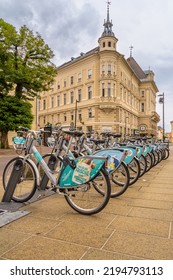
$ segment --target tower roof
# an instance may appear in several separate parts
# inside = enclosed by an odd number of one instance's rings
[[[113,27],[112,20],[110,22],[109,11],[109,7],[111,3],[110,1],[107,1],[107,20],[104,20],[104,25],[103,23],[104,29],[104,30],[102,34],[102,37],[109,36],[115,36],[112,30],[112,25]]]

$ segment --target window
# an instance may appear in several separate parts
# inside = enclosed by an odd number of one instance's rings
[[[46,108],[46,99],[44,99],[43,102],[43,110],[47,109]]]
[[[57,89],[60,89],[60,82],[58,81],[57,85]]]
[[[38,102],[38,111],[40,111],[40,99]]]
[[[105,47],[105,42],[103,42],[103,47]]]
[[[81,82],[82,78],[82,74],[80,72],[78,75],[78,82]]]
[[[124,101],[127,102],[127,93],[125,89],[124,94]]]
[[[120,98],[122,101],[123,97],[123,88],[120,88]]]
[[[106,73],[105,72],[105,65],[102,65],[102,74]]]
[[[108,47],[111,47],[111,42],[109,40],[108,45]]]
[[[78,118],[81,123],[82,119],[82,114],[80,113],[79,112],[78,117]]]
[[[88,88],[88,99],[92,99],[92,87],[90,85]]]
[[[61,106],[60,105],[60,95],[58,95],[57,98],[57,107]]]
[[[72,105],[74,102],[74,92],[71,92],[70,95],[70,101]]]
[[[82,98],[81,88],[80,90],[79,88],[78,93],[78,102],[81,102]]]
[[[145,111],[145,107],[144,103],[141,103],[141,112],[144,112]]]
[[[91,78],[92,74],[92,69],[88,69],[88,78]]]
[[[92,109],[90,107],[88,110],[88,118],[92,118]]]
[[[64,99],[64,105],[66,105],[66,93],[65,92],[63,97]]]
[[[71,116],[71,121],[75,120],[74,119],[74,115],[72,111]]]
[[[108,96],[111,96],[111,83],[108,83]]]
[[[104,83],[102,83],[102,97],[106,96],[105,95],[105,92]]]
[[[64,114],[64,122],[68,121],[67,120],[67,117],[65,112]]]
[[[145,97],[145,92],[143,91],[141,91],[141,97]]]
[[[51,108],[55,107],[54,106],[54,96],[52,96],[51,99]]]
[[[71,76],[70,80],[71,86],[74,82],[74,78],[75,77]]]
[[[66,79],[64,79],[64,87],[66,87]]]
[[[108,64],[108,74],[111,74],[111,64]]]
[[[61,122],[60,121],[60,114],[57,114],[57,123]]]

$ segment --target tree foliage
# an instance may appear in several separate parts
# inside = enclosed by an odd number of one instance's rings
[[[53,51],[49,47],[44,41],[39,33],[35,34],[25,26],[21,27],[17,33],[16,29],[13,26],[0,19],[0,93],[7,94],[13,88],[15,95],[19,98],[27,99],[31,99],[39,93],[37,92],[45,91],[49,89],[52,83],[57,72],[55,65],[50,61],[54,56]]]
[[[1,142],[2,142],[4,148],[8,147],[8,140],[7,142],[8,131],[10,131],[17,130],[19,126],[25,126],[30,128],[33,120],[32,110],[32,106],[28,101],[24,100],[21,99],[15,96],[10,96],[0,95],[0,129],[2,136]]]

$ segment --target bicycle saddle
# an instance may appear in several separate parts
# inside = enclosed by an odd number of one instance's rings
[[[90,141],[94,142],[96,145],[105,143],[105,140],[99,139],[90,139]]]
[[[115,138],[118,138],[122,136],[121,134],[115,134],[117,133],[111,135]]]
[[[85,133],[83,131],[75,130],[63,130],[63,132],[67,134],[75,137],[75,136],[79,137],[83,135]]]

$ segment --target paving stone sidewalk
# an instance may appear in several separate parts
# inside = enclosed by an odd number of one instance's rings
[[[39,259],[68,260],[72,259],[79,260],[141,260],[145,259],[162,260],[173,260],[173,146],[170,146],[170,157],[153,168],[133,185],[129,187],[125,193],[119,198],[111,198],[106,208],[99,214],[92,216],[83,216],[73,211],[68,205],[63,197],[57,195],[53,195],[46,198],[20,208],[31,213],[1,228],[0,229],[0,259],[23,260],[27,259],[32,260]],[[0,197],[2,198],[3,193],[1,180],[0,183]]]

